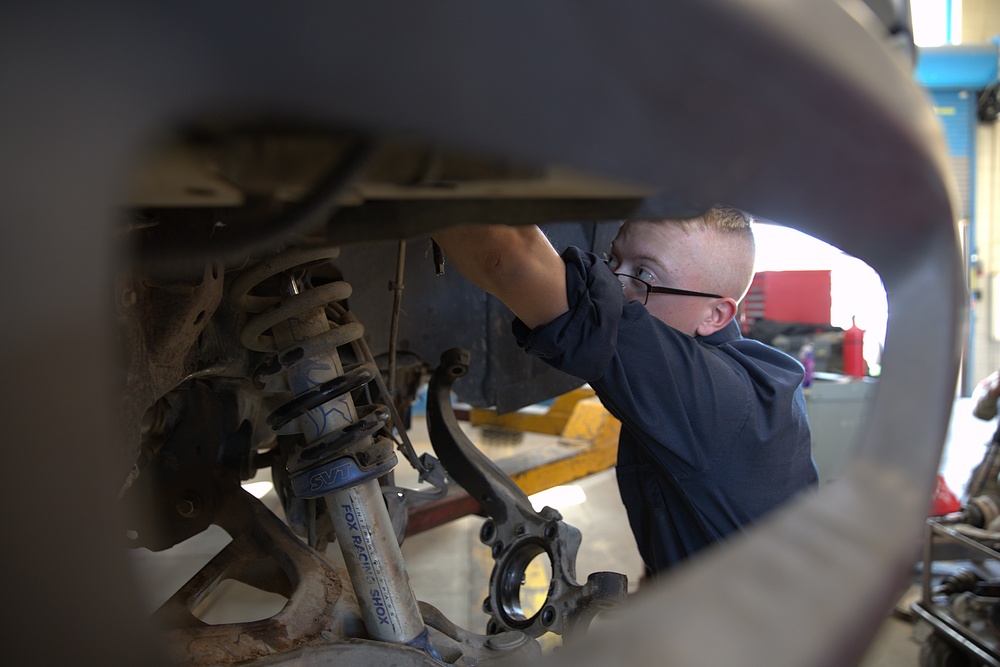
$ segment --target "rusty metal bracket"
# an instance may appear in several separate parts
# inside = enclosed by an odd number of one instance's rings
[[[501,469],[474,446],[461,430],[451,404],[451,385],[468,372],[470,353],[456,348],[445,352],[428,385],[427,426],[432,445],[448,473],[478,502],[489,517],[481,528],[480,538],[492,551],[495,563],[490,579],[489,596],[484,602],[484,611],[490,615],[486,631],[491,634],[505,630],[519,630],[536,637],[547,632],[570,636],[585,633],[595,615],[624,601],[627,594],[627,577],[621,573],[593,572],[583,586],[576,581],[575,560],[582,539],[579,530],[565,523],[557,510],[547,507],[536,513],[525,493]],[[520,597],[521,583],[528,565],[543,552],[549,558],[552,575],[546,600],[531,616],[524,612]]]
[[[347,574],[336,569],[317,552],[304,545],[280,519],[263,504],[245,491],[226,494],[212,521],[234,538],[229,544],[153,614],[152,621],[164,629],[164,648],[177,663],[193,665],[215,665],[234,664],[310,646],[322,646],[343,638],[363,638],[367,636],[352,591],[342,585]],[[192,610],[227,578],[289,598],[282,610],[270,618],[246,622],[211,625],[199,620]]]
[[[174,663],[194,666],[225,665],[293,666],[351,664],[439,665],[443,663],[410,646],[372,640],[365,628],[353,590],[343,585],[348,574],[299,540],[282,521],[261,502],[243,490],[227,494],[212,520],[234,539],[153,614],[152,621],[163,630],[163,648]],[[541,648],[535,640],[521,632],[504,632],[479,635],[456,626],[431,605],[420,603],[420,612],[431,631],[431,640],[447,664],[521,664],[541,658]],[[268,618],[238,623],[208,624],[198,618],[194,610],[227,578],[289,598],[281,611]]]

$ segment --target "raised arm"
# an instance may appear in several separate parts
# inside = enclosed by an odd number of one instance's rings
[[[497,297],[530,328],[548,323],[568,310],[564,262],[537,226],[463,225],[436,232],[433,237],[459,272],[483,290]]]

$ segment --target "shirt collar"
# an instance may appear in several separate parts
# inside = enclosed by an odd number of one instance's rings
[[[738,324],[734,318],[730,323],[719,330],[707,336],[698,336],[697,338],[702,342],[713,345],[719,345],[742,339]]]

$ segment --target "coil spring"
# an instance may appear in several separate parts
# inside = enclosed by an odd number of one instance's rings
[[[326,314],[327,306],[345,300],[351,293],[351,286],[343,280],[315,286],[287,296],[259,296],[251,292],[266,281],[338,257],[337,247],[291,248],[246,269],[233,283],[230,296],[236,306],[252,314],[241,331],[241,343],[249,349],[270,355],[254,374],[255,385],[263,386],[264,380],[281,372],[288,372],[293,398],[275,409],[266,420],[275,433],[296,419],[307,440],[307,448],[289,457],[288,467],[293,490],[298,497],[316,497],[384,474],[396,463],[391,444],[383,439],[372,442],[371,436],[384,428],[391,416],[385,405],[371,404],[358,412],[350,393],[376,379],[379,372],[372,362],[366,361],[344,368],[337,350],[341,345],[354,344],[364,336],[364,327],[356,321],[332,322]],[[280,326],[290,326],[291,321],[304,322],[305,335],[279,334]]]

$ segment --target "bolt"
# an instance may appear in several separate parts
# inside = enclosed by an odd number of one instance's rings
[[[550,605],[543,609],[541,616],[541,620],[543,625],[547,627],[551,625],[555,620],[556,616],[556,612],[555,608]]]
[[[553,523],[549,523],[545,528],[543,533],[546,540],[554,540],[558,533],[558,527]]]
[[[483,523],[480,532],[480,540],[485,544],[489,544],[494,538],[496,534],[496,525],[492,520],[488,520]]]
[[[133,289],[125,287],[121,290],[120,297],[120,302],[123,308],[127,308],[136,304],[137,300],[137,293]]]
[[[178,500],[176,507],[177,511],[182,517],[191,518],[197,515],[199,511],[199,507],[194,498],[186,496]]]

